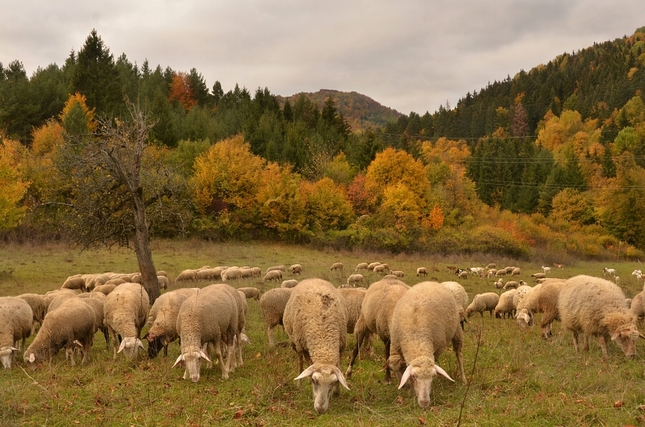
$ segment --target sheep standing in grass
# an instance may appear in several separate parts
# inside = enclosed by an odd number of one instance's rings
[[[238,291],[241,291],[245,296],[245,298],[252,298],[256,300],[257,301],[259,301],[260,297],[260,292],[258,288],[252,287],[243,287],[238,289]]]
[[[14,353],[18,351],[18,342],[20,349],[24,351],[26,339],[31,335],[33,323],[33,311],[30,305],[24,299],[16,297],[0,297],[0,359],[5,369],[10,369],[14,357]]]
[[[531,289],[522,300],[517,303],[517,314],[515,316],[520,327],[532,326],[534,313],[542,313],[540,324],[543,339],[551,336],[551,325],[554,320],[559,320],[558,302],[560,293],[566,283],[564,279],[559,279],[551,278],[542,283],[537,285]]]
[[[41,361],[51,360],[61,348],[66,347],[66,354],[70,356],[72,366],[75,366],[74,349],[79,344],[82,348],[82,364],[88,361],[95,331],[95,314],[92,308],[80,298],[71,298],[55,310],[48,312],[39,331],[34,340],[23,354],[24,361],[34,369]]]
[[[460,321],[462,328],[465,320],[465,315],[467,308],[469,304],[469,298],[465,289],[462,285],[457,282],[451,281],[441,282],[442,286],[450,291],[453,295],[453,296],[459,307]],[[433,281],[428,283],[434,283]]]
[[[416,276],[418,277],[421,276],[426,276],[428,275],[426,267],[421,267],[417,268]]]
[[[347,312],[344,300],[340,293],[331,283],[321,279],[305,279],[294,288],[285,308],[284,317],[284,327],[298,356],[299,374],[296,381],[310,376],[313,390],[314,408],[319,413],[323,413],[328,409],[330,396],[333,390],[338,391],[338,383],[349,389],[340,367],[341,354],[346,344],[347,324]],[[304,363],[309,365],[305,370]]]
[[[296,279],[287,279],[289,280],[284,280],[281,284],[281,288],[291,288],[295,287],[298,283],[298,280]]]
[[[180,288],[175,290],[164,293],[157,298],[150,309],[147,322],[150,327],[145,337],[154,350],[149,350],[149,356],[154,357],[157,355],[160,348],[164,348],[164,355],[167,356],[167,348],[169,344],[178,338],[176,326],[177,317],[180,307],[186,299],[197,294],[200,288]]]
[[[347,283],[348,285],[353,286],[361,285],[362,286],[364,282],[364,276],[359,273],[355,273],[348,276]]]
[[[113,359],[116,360],[118,352],[123,351],[128,360],[132,360],[138,357],[139,348],[144,348],[140,338],[141,330],[147,319],[149,307],[149,297],[146,291],[140,284],[134,283],[126,283],[119,286],[107,296],[104,308],[104,322],[110,335],[113,346]],[[119,334],[122,339],[119,346],[118,338]]]
[[[278,281],[282,280],[282,271],[278,270],[269,270],[271,271],[267,271],[263,279],[263,281]]]
[[[302,268],[301,264],[294,264],[289,267],[289,271],[290,271],[292,275],[298,274],[299,276],[302,272]]]
[[[259,301],[267,328],[267,333],[270,348],[274,346],[273,329],[279,325],[283,325],[283,317],[286,304],[292,292],[292,288],[275,288],[267,291],[261,296]]]
[[[462,357],[463,333],[460,324],[460,307],[449,289],[437,286],[432,282],[423,282],[414,286],[398,300],[393,312],[391,322],[391,360],[388,360],[388,366],[392,362],[395,368],[400,367],[397,373],[397,377],[401,374],[399,388],[403,387],[407,381],[411,380],[419,405],[424,408],[430,404],[430,392],[433,379],[438,374],[454,381],[437,363],[439,357],[450,344],[455,352],[458,368],[463,382],[466,383]],[[408,366],[401,373],[402,361]]]
[[[363,263],[358,263],[354,271],[357,273],[360,271],[365,270],[367,270],[369,264],[365,262],[361,262]]]
[[[563,328],[573,333],[574,347],[578,352],[578,338],[581,333],[585,336],[585,350],[588,350],[588,340],[590,336],[596,337],[601,347],[603,356],[607,356],[606,342],[609,338],[617,342],[626,356],[633,357],[636,353],[636,342],[639,337],[645,338],[637,329],[634,316],[625,305],[625,297],[620,287],[609,281],[599,278],[584,275],[580,275],[568,279],[559,294],[558,308]]]
[[[500,318],[511,317],[515,315],[516,308],[513,300],[514,296],[517,291],[516,289],[511,289],[501,294],[497,305],[494,310],[494,314],[496,318]]]
[[[347,312],[347,334],[353,334],[356,323],[360,315],[363,300],[367,291],[365,288],[339,288],[338,291],[344,299]]]
[[[238,328],[238,308],[234,297],[225,288],[220,287],[216,288],[203,289],[183,302],[178,313],[176,327],[181,341],[181,353],[173,367],[181,362],[185,362],[184,380],[189,378],[196,383],[200,377],[200,370],[202,358],[210,363],[211,360],[207,354],[208,344],[212,345],[218,357],[223,379],[229,378],[229,365],[235,361],[235,338]],[[227,350],[226,362],[223,357],[224,345]]]
[[[34,328],[36,324],[41,325],[48,308],[45,299],[42,295],[34,293],[26,293],[17,296],[26,301],[30,306],[32,310],[33,314],[33,322]]]
[[[483,318],[483,312],[487,310],[492,318],[493,312],[499,301],[499,295],[493,292],[486,292],[488,293],[479,294],[475,295],[472,301],[466,310],[466,317],[470,317],[474,313],[479,312]]]
[[[361,309],[361,313],[355,327],[354,333],[356,340],[355,346],[346,373],[347,378],[351,378],[352,368],[364,340],[370,338],[372,334],[376,334],[384,343],[385,357],[386,361],[390,354],[390,331],[389,326],[393,310],[396,302],[411,288],[400,280],[383,278],[379,281],[371,284],[366,292]],[[391,378],[391,371],[388,365],[386,365],[385,374],[385,381],[390,384]]]
[[[341,272],[342,274],[344,266],[342,262],[334,262],[330,268],[330,271],[332,271],[336,270]]]

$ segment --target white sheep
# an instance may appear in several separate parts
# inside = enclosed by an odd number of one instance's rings
[[[531,277],[538,279],[544,279],[546,278],[546,274],[542,273],[535,273],[531,274]]]
[[[197,279],[197,274],[196,270],[189,269],[185,269],[187,270],[183,270],[175,279],[175,282],[190,281],[196,281]]]
[[[299,276],[302,272],[302,268],[301,264],[294,264],[289,267],[289,271],[290,271],[292,275],[299,274]]]
[[[518,282],[516,281],[508,281],[502,288],[502,289],[507,290],[512,289],[516,289],[520,286]]]
[[[645,317],[645,291],[641,291],[633,297],[630,306],[630,310],[638,322],[642,322]]]
[[[417,277],[422,276],[426,276],[428,275],[426,267],[418,267],[416,273]]]
[[[24,361],[35,370],[38,363],[52,359],[61,348],[66,347],[66,354],[70,357],[72,366],[75,366],[74,351],[75,346],[82,346],[82,363],[86,363],[89,359],[90,350],[93,343],[93,338],[96,330],[95,323],[95,312],[89,305],[79,298],[71,298],[55,310],[48,312],[38,333],[23,355]]]
[[[263,281],[278,281],[282,280],[282,271],[278,270],[269,270],[271,271],[267,271],[263,279]]]
[[[147,322],[150,327],[145,337],[154,350],[149,352],[149,356],[154,357],[162,346],[167,357],[167,346],[179,337],[176,327],[176,322],[180,307],[186,299],[198,293],[200,288],[178,288],[178,289],[161,294],[155,301],[150,309]]]
[[[551,271],[551,267],[546,266],[542,266],[542,269],[545,275],[546,275]]]
[[[338,291],[330,282],[320,279],[305,279],[294,288],[285,308],[284,317],[284,327],[298,356],[298,362],[300,374],[294,380],[310,377],[312,385],[315,410],[319,413],[324,413],[328,409],[330,396],[333,391],[338,391],[338,383],[349,389],[340,367],[341,354],[346,344],[347,312],[343,298]],[[310,366],[303,370],[305,362]]]
[[[279,325],[283,325],[283,321],[284,309],[293,289],[291,288],[275,288],[267,291],[261,296],[259,301],[267,328],[267,333],[270,348],[274,346],[273,329]]]
[[[33,314],[33,320],[34,328],[36,324],[41,325],[48,308],[45,299],[42,295],[34,293],[27,293],[16,296],[26,301],[30,306],[32,310]]]
[[[80,273],[75,275],[69,276],[64,282],[61,288],[75,290],[81,290],[85,288],[85,280]]]
[[[208,344],[212,345],[218,357],[223,379],[228,379],[230,365],[235,359],[235,339],[238,328],[238,308],[234,297],[223,287],[206,288],[186,299],[181,306],[177,318],[176,328],[180,337],[181,351],[173,367],[181,362],[185,363],[184,379],[190,378],[194,382],[199,381],[201,362],[203,358],[210,364],[211,360],[207,354]],[[225,362],[223,356],[225,344],[227,351],[227,356]]]
[[[358,263],[354,271],[356,273],[363,270],[367,270],[369,264],[365,262],[360,262],[362,263]]]
[[[241,268],[233,266],[228,268],[221,272],[221,277],[222,281],[228,281],[232,280],[239,279],[242,277],[242,272]]]
[[[260,298],[260,292],[258,288],[252,287],[241,287],[243,288],[238,288],[238,291],[242,291],[245,296],[245,298],[252,298],[256,300],[257,302]]]
[[[358,273],[354,273],[349,276],[348,275],[347,284],[351,286],[363,285],[364,281],[364,277],[362,274]]]
[[[510,317],[514,316],[516,308],[513,302],[514,295],[517,291],[516,289],[512,289],[502,293],[498,303],[494,310],[494,314],[496,318],[503,318],[507,316]]]
[[[373,271],[376,266],[382,264],[379,262],[373,262],[369,264],[368,265],[367,270],[369,271]]]
[[[347,312],[347,334],[353,334],[354,332],[355,326],[360,316],[362,305],[367,289],[363,288],[339,288],[338,291],[344,299]]]
[[[5,369],[10,369],[15,354],[18,350],[17,346],[24,352],[26,339],[31,335],[33,325],[34,317],[33,311],[30,305],[23,298],[9,297],[0,297],[0,359]]]
[[[344,267],[343,263],[341,262],[334,262],[330,268],[330,271],[338,270],[338,271],[342,272]]]
[[[291,288],[295,287],[298,283],[298,280],[296,279],[287,279],[289,280],[284,280],[281,284],[281,288]]]
[[[585,349],[588,349],[588,340],[591,335],[597,337],[602,350],[603,356],[607,356],[606,340],[610,338],[618,343],[626,356],[631,357],[636,355],[636,341],[639,337],[645,338],[637,329],[634,316],[625,305],[625,297],[620,287],[609,281],[599,278],[583,275],[569,278],[560,293],[558,304],[558,309],[563,329],[573,332],[574,346],[578,352],[578,337],[581,332],[585,337]]]
[[[474,296],[472,301],[466,310],[466,316],[469,317],[474,313],[479,312],[483,318],[483,312],[487,310],[492,318],[493,312],[499,301],[499,295],[493,292],[487,292],[482,294],[478,294]]]
[[[616,275],[616,270],[612,268],[603,268],[603,274],[604,276],[608,276],[612,277]]]
[[[521,269],[519,267],[515,267],[510,271],[511,276],[518,275],[522,274],[521,273]]]
[[[115,289],[118,285],[113,283],[109,283],[111,284],[105,283],[107,284],[100,285],[95,287],[91,292],[94,293],[101,293],[107,296],[107,295]]]
[[[440,283],[443,287],[447,289],[452,293],[454,298],[458,305],[459,309],[460,318],[460,322],[463,328],[463,323],[465,319],[465,315],[467,308],[469,304],[469,298],[465,289],[462,285],[457,282],[451,281],[446,281]],[[427,282],[430,283],[436,283],[434,282]]]
[[[399,388],[403,387],[410,378],[419,404],[423,409],[430,404],[430,392],[433,379],[438,374],[454,381],[437,363],[440,356],[448,346],[452,345],[457,361],[458,368],[463,382],[466,383],[462,357],[463,333],[460,324],[460,307],[449,289],[437,286],[434,282],[423,282],[414,286],[398,300],[393,312],[390,329],[391,333],[391,355],[387,362],[401,376]],[[402,371],[403,364],[408,366]]]
[[[278,271],[285,272],[285,270],[286,270],[284,265],[275,265],[277,266],[272,266],[266,269],[265,273],[267,273],[270,271]]]
[[[393,270],[389,273],[391,274],[398,278],[402,278],[406,276],[405,275],[404,271],[397,270]]]
[[[346,377],[350,378],[352,373],[353,365],[355,361],[364,340],[369,339],[372,334],[376,334],[384,343],[385,357],[386,361],[390,354],[390,334],[389,325],[396,302],[411,288],[400,280],[383,278],[379,281],[371,284],[368,288],[361,309],[361,313],[355,327],[354,333],[356,342],[352,354],[349,365],[346,371]],[[385,382],[391,383],[391,369],[386,364],[385,375]]]
[[[138,357],[139,348],[144,348],[140,338],[141,330],[147,319],[149,307],[149,297],[142,285],[135,283],[126,283],[119,286],[107,296],[104,308],[104,322],[110,335],[113,346],[113,359],[116,360],[118,352],[123,351],[127,359],[131,360]],[[122,339],[119,346],[118,339],[119,334]]]
[[[566,283],[564,279],[551,278],[542,283],[531,288],[523,299],[516,304],[517,313],[515,317],[520,327],[532,326],[534,313],[542,313],[540,324],[542,337],[547,338],[551,336],[551,325],[554,320],[559,320],[558,303],[560,293],[563,287]]]

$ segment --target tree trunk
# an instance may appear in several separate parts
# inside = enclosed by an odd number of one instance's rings
[[[153,262],[150,244],[149,227],[146,217],[145,206],[143,199],[143,193],[140,187],[133,196],[135,231],[134,245],[142,280],[142,284],[147,292],[150,300],[151,305],[160,296],[160,288],[155,267]]]

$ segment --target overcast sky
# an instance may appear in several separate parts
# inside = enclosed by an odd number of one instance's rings
[[[124,52],[130,61],[139,65],[147,58],[151,67],[159,65],[186,72],[193,68],[203,75],[209,90],[218,79],[226,92],[237,83],[252,92],[261,87],[283,96],[326,89],[358,92],[402,113],[434,111],[447,102],[452,106],[467,93],[550,60],[562,53],[576,51],[601,42],[633,34],[636,29],[645,25],[645,2],[638,0],[339,0],[203,0],[105,0],[101,1],[57,0],[0,0],[0,61],[5,65],[16,59],[22,62],[29,76],[38,68],[54,63],[61,65],[72,50],[79,51],[93,28],[116,58]]]

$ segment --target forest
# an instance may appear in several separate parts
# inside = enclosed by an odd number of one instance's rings
[[[19,59],[0,66],[0,234],[6,240],[72,240],[87,247],[98,244],[129,245],[134,234],[136,209],[145,209],[151,236],[163,238],[194,236],[210,240],[268,240],[337,248],[451,254],[491,253],[518,258],[540,255],[546,262],[575,257],[594,259],[639,259],[645,252],[645,169],[645,30],[643,26],[630,36],[598,44],[556,58],[464,96],[455,107],[443,106],[435,112],[400,114],[365,101],[366,97],[329,91],[323,100],[308,93],[282,98],[261,87],[252,92],[238,85],[225,92],[218,80],[209,87],[198,70],[181,71],[130,62],[125,53],[116,58],[95,30],[91,32],[78,52],[72,51],[62,66],[52,63],[28,76]],[[105,160],[126,154],[128,141],[139,131],[146,132],[137,165],[144,208],[133,208],[115,170],[105,168]]]

